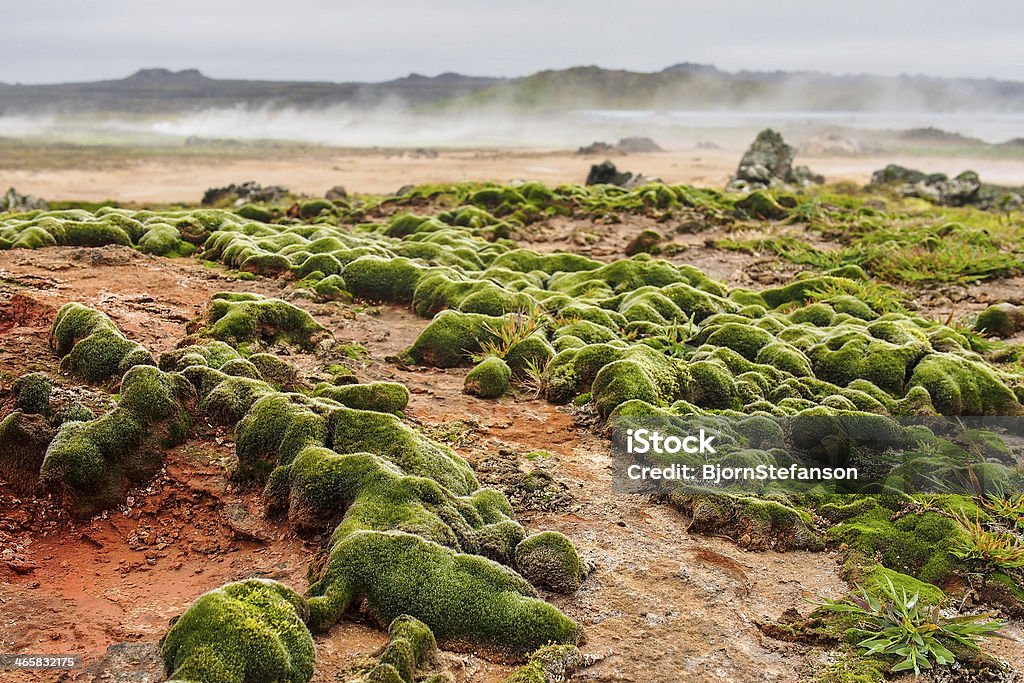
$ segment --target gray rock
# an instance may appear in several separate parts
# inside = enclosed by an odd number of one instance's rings
[[[21,195],[15,188],[11,187],[0,199],[0,212],[8,211],[13,212],[22,212],[36,210],[40,210],[45,211],[49,209],[48,203],[44,200],[30,195]]]
[[[237,207],[249,203],[256,203],[271,204],[279,202],[286,198],[290,193],[288,189],[282,186],[263,186],[254,181],[249,181],[239,184],[232,184],[222,187],[207,189],[202,198],[202,206],[219,206],[231,204]]]
[[[784,187],[790,185],[802,186],[825,181],[823,177],[810,171],[806,166],[794,168],[795,149],[786,143],[779,133],[771,129],[765,129],[759,133],[742,157],[736,173],[729,182],[726,190],[742,192],[762,189]]]
[[[332,201],[344,200],[348,199],[348,193],[346,188],[341,185],[336,185],[328,190],[325,194],[325,198]]]

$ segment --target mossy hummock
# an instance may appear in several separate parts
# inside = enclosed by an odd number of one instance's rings
[[[163,662],[169,681],[200,683],[306,683],[312,678],[315,660],[315,645],[305,622],[309,616],[306,600],[293,590],[278,582],[264,579],[248,579],[220,587],[201,596],[173,625],[161,642]]]

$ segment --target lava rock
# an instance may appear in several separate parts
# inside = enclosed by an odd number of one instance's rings
[[[22,212],[36,210],[40,210],[45,211],[50,210],[48,204],[45,200],[29,195],[21,195],[15,188],[11,187],[0,199],[0,212],[8,211],[13,212]]]
[[[786,143],[780,133],[770,129],[765,129],[758,134],[754,141],[744,154],[736,172],[727,186],[728,191],[740,192],[794,185],[800,186],[823,183],[824,178],[804,166],[794,168],[795,149]]]

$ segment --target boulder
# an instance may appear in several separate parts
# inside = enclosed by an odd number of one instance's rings
[[[48,204],[45,200],[29,195],[21,195],[15,188],[11,187],[0,199],[0,212],[10,211],[11,212],[22,212],[36,210],[40,210],[45,211],[50,210]]]
[[[239,206],[250,203],[274,204],[280,202],[290,194],[288,189],[279,185],[264,186],[254,181],[249,181],[239,184],[232,184],[222,187],[208,188],[202,197],[202,206],[224,206],[228,205]]]
[[[944,206],[987,205],[998,203],[999,199],[1012,198],[1013,192],[1006,188],[984,185],[975,171],[965,171],[951,179],[943,173],[929,174],[897,165],[893,164],[873,173],[868,189],[894,188],[897,194],[903,197],[915,197],[925,199]]]
[[[346,188],[341,185],[336,185],[329,189],[325,194],[326,200],[335,201],[347,200],[349,196]]]
[[[805,166],[793,168],[795,149],[786,143],[780,133],[770,129],[765,129],[759,133],[742,158],[736,173],[729,182],[726,190],[738,192],[795,185],[801,186],[825,181],[823,177],[812,172]]]
[[[659,182],[659,179],[651,177],[638,173],[619,171],[609,159],[600,164],[592,165],[586,180],[586,185],[608,184],[630,189],[652,182]]]

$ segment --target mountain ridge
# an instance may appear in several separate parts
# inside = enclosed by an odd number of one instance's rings
[[[113,113],[136,114],[162,114],[235,107],[298,107],[321,108],[339,105],[368,108],[388,104],[443,110],[498,106],[518,110],[619,109],[779,109],[837,111],[1019,111],[1024,109],[1024,82],[974,78],[950,78],[914,75],[882,76],[867,74],[836,75],[814,71],[724,71],[713,65],[681,62],[650,73],[589,65],[545,70],[517,78],[470,76],[449,71],[432,77],[417,73],[381,82],[284,81],[213,78],[196,69],[143,68],[124,78],[82,82],[46,84],[0,84],[0,115]]]

